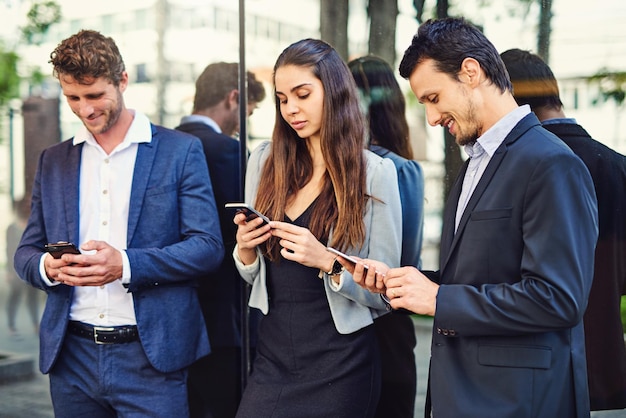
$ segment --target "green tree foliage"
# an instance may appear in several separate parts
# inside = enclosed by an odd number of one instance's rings
[[[60,22],[61,16],[61,6],[54,1],[50,0],[49,1],[35,2],[31,7],[27,14],[27,18],[28,22],[26,26],[22,28],[22,33],[27,43],[38,43],[40,35],[45,34],[52,24]]]
[[[4,46],[0,43],[0,107],[3,107],[9,100],[18,96],[20,78],[17,71],[17,66],[19,59],[18,55],[14,52],[5,50]]]
[[[626,97],[626,72],[618,72],[610,71],[606,69],[602,69],[597,73],[587,78],[587,82],[590,84],[597,84],[599,89],[599,97],[594,100],[594,104],[613,100],[618,107],[622,106]]]

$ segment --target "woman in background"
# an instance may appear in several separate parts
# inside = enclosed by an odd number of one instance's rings
[[[265,313],[260,325],[255,362],[238,411],[238,417],[373,417],[380,392],[380,362],[373,320],[388,311],[379,295],[363,290],[341,266],[334,255],[326,250],[327,244],[357,257],[383,258],[390,266],[400,263],[401,210],[396,171],[392,162],[364,149],[364,123],[355,84],[346,65],[332,47],[320,40],[306,39],[288,46],[280,55],[274,67],[273,79],[276,105],[276,118],[272,139],[256,148],[251,154],[246,175],[246,201],[274,221],[264,227],[260,218],[246,222],[243,214],[236,215],[234,221],[238,224],[237,245],[233,254],[242,277],[252,285],[249,304]],[[373,282],[377,272],[372,271],[368,277]]]
[[[402,247],[401,266],[411,265],[420,268],[421,264],[420,258],[423,232],[424,179],[420,165],[414,160],[405,113],[405,100],[391,66],[381,58],[370,55],[350,61],[348,65],[359,89],[363,111],[368,121],[369,130],[368,143],[369,149],[378,155],[392,160],[397,170],[400,196],[402,207]],[[414,325],[407,312],[394,311],[390,314],[383,316],[375,320],[374,325],[380,346],[382,363],[382,382],[381,395],[377,410],[376,417],[384,418],[393,417],[413,417],[416,392],[416,368],[414,354],[416,342]]]

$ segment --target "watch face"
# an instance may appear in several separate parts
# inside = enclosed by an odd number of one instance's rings
[[[331,275],[337,275],[343,272],[344,268],[339,261],[335,260],[332,268]]]

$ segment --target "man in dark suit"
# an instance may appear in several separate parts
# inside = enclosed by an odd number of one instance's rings
[[[373,290],[384,291],[394,309],[402,308],[434,317],[426,413],[436,417],[588,417],[589,413],[582,318],[592,281],[594,250],[598,232],[596,203],[591,176],[582,162],[563,142],[543,128],[527,106],[517,107],[506,70],[495,48],[479,30],[464,20],[451,18],[424,22],[400,63],[400,74],[409,80],[413,92],[424,106],[429,124],[446,127],[470,156],[452,189],[444,210],[439,271],[422,273],[413,267],[388,269],[384,264],[369,260],[369,273],[363,278],[362,262],[355,267],[355,280]]]
[[[195,289],[198,280],[221,263],[224,253],[214,198],[200,141],[192,136],[151,124],[145,115],[125,107],[122,95],[128,84],[128,75],[115,41],[94,31],[83,30],[60,43],[51,55],[51,62],[69,106],[84,125],[72,138],[42,151],[33,189],[31,215],[15,256],[16,269],[22,278],[48,294],[40,335],[40,370],[50,375],[51,396],[56,417],[148,416],[169,418],[187,416],[186,368],[211,350]],[[45,244],[68,240],[79,244],[83,254],[63,254],[57,259],[44,251]]]
[[[190,367],[188,381],[191,418],[223,418],[234,417],[241,397],[242,355],[243,341],[242,311],[246,311],[247,305],[242,303],[242,293],[245,289],[245,283],[236,270],[232,254],[235,244],[236,226],[233,222],[234,212],[225,208],[225,203],[241,201],[240,190],[240,142],[233,137],[239,131],[240,117],[237,63],[218,62],[208,65],[197,79],[192,115],[184,117],[177,129],[198,137],[202,142],[214,190],[226,255],[218,270],[207,275],[198,288],[198,292],[211,344],[211,354],[197,361]],[[249,70],[247,76],[248,106],[247,113],[249,117],[265,96],[264,87]],[[256,327],[261,312],[251,307],[250,314],[250,339],[255,339]]]
[[[593,179],[598,203],[599,235],[595,253],[594,276],[584,321],[587,365],[591,410],[626,409],[626,347],[624,343],[624,331],[620,313],[621,296],[626,294],[626,157],[595,140],[573,119],[566,117],[560,97],[557,81],[548,65],[537,55],[518,49],[511,49],[501,54],[513,84],[515,99],[519,105],[528,104],[545,128],[561,138],[585,163]]]

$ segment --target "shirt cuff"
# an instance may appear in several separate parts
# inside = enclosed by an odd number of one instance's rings
[[[344,275],[343,271],[339,276],[339,283],[337,283],[333,280],[331,276],[326,273],[323,274],[328,277],[328,281],[332,290],[336,292],[337,292],[342,289]]]
[[[121,280],[122,284],[126,284],[126,285],[130,284],[131,280],[131,272],[130,263],[128,257],[128,256],[125,250],[120,250],[120,251],[122,258],[122,262],[123,270]]]
[[[254,262],[246,266],[241,260],[238,254],[238,245],[236,245],[233,251],[232,255],[236,265],[237,269],[241,272],[251,273],[255,273],[260,267],[260,257],[258,251]]]

